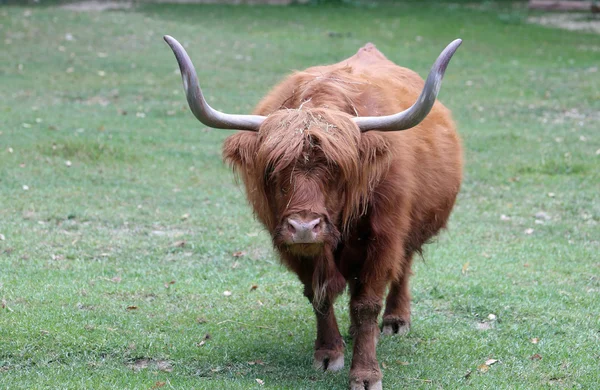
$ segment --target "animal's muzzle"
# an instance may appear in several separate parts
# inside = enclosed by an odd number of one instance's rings
[[[305,219],[298,216],[287,218],[286,226],[291,243],[296,244],[304,243],[305,244],[316,243],[320,241],[320,237],[323,229],[324,223],[322,218],[311,218]]]

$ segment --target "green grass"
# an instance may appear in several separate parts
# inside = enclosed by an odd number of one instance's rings
[[[270,389],[345,389],[351,348],[347,351],[345,371],[330,376],[311,368],[315,318],[297,279],[279,265],[267,235],[252,217],[242,191],[220,159],[220,145],[229,132],[205,129],[187,110],[174,57],[160,36],[170,33],[187,45],[211,105],[235,113],[247,113],[271,86],[291,70],[342,60],[370,40],[395,62],[414,69],[424,76],[443,46],[458,36],[465,41],[450,65],[440,98],[454,112],[466,149],[465,181],[448,229],[415,265],[412,331],[404,338],[381,338],[378,351],[386,388],[596,388],[600,380],[600,117],[599,36],[525,25],[523,10],[472,9],[456,5],[421,5],[415,2],[364,7],[242,7],[153,5],[126,12],[72,13],[53,7],[0,7],[0,235],[0,388],[40,389],[259,388],[257,377]],[[343,335],[349,326],[346,296],[336,306]],[[499,360],[484,373],[476,369],[490,357]],[[542,210],[551,217],[538,224],[534,215]]]

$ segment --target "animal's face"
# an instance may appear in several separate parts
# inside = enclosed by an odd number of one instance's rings
[[[281,110],[268,117],[262,125],[258,133],[240,132],[228,138],[223,149],[224,158],[240,173],[246,187],[247,195],[259,219],[268,227],[276,246],[300,256],[314,256],[326,245],[336,245],[344,228],[352,216],[360,212],[361,202],[365,195],[369,179],[365,173],[378,154],[372,142],[366,144],[370,151],[366,158],[360,148],[363,140],[358,128],[347,115],[320,109],[314,109],[309,111],[295,110]],[[383,140],[374,135],[371,139]]]
[[[268,167],[265,176],[265,184],[264,188],[276,227],[273,236],[274,243],[279,247],[300,255],[309,255],[320,251],[324,245],[329,244],[333,246],[337,243],[340,235],[339,231],[341,203],[340,198],[344,191],[344,177],[337,166],[328,162],[316,144],[310,141],[305,144],[303,152],[291,165],[279,170]]]

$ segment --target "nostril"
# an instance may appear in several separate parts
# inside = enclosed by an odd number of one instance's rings
[[[296,233],[296,227],[298,224],[297,222],[291,219],[288,219],[287,222],[287,228],[289,231],[289,232],[293,234]]]
[[[321,224],[321,220],[322,219],[318,218],[311,221],[306,224],[308,228],[312,230],[313,232],[317,232],[320,230]]]

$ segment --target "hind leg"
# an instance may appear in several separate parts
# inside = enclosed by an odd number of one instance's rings
[[[400,277],[396,280],[392,281],[386,301],[386,305],[383,317],[382,332],[385,335],[404,335],[408,333],[410,328],[410,301],[411,299],[409,285],[409,280],[411,273],[412,253],[407,256],[406,261],[402,268]]]

